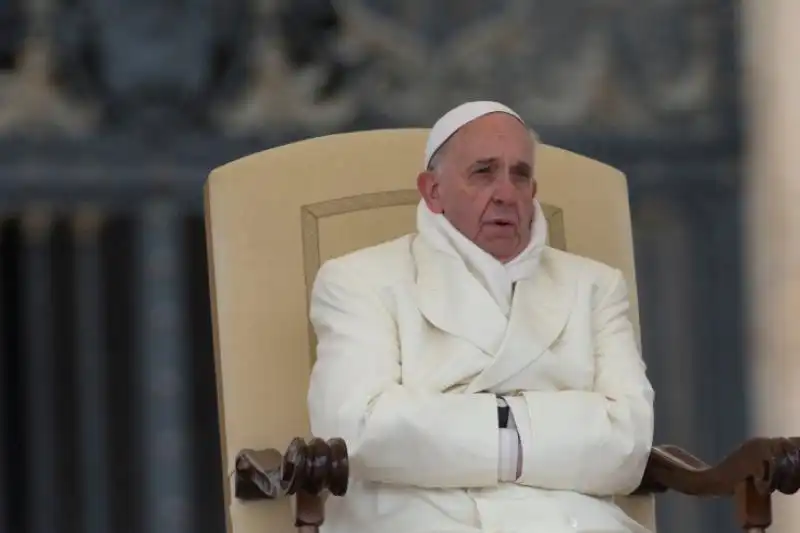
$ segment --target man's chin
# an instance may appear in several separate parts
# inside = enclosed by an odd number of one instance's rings
[[[511,260],[515,257],[522,251],[519,245],[519,237],[515,236],[514,237],[502,239],[497,238],[489,240],[481,244],[481,248],[496,259],[502,262],[506,262]]]

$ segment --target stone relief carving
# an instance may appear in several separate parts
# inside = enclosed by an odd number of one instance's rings
[[[250,77],[240,98],[220,106],[215,111],[216,120],[225,132],[232,135],[247,134],[278,128],[297,128],[313,131],[326,131],[338,129],[358,114],[361,95],[350,87],[324,96],[325,89],[330,85],[332,76],[343,75],[348,57],[346,37],[341,30],[340,11],[336,11],[329,0],[304,0],[295,2],[282,0],[257,0],[256,29],[250,51]]]
[[[246,3],[233,0],[189,0],[181,2],[164,2],[160,0],[139,0],[132,2],[121,0],[79,0],[78,5],[87,13],[85,27],[94,29],[96,36],[91,44],[97,49],[101,64],[97,72],[98,78],[94,88],[95,97],[101,101],[107,123],[115,128],[150,131],[198,130],[206,126],[207,107],[224,85],[237,58],[244,54],[236,48],[242,43],[238,35],[246,35]]]
[[[431,4],[422,0],[271,0],[193,0],[181,3],[80,0],[71,3],[72,19],[62,19],[61,41],[54,45],[48,27],[55,0],[27,1],[35,30],[28,40],[20,70],[0,80],[0,132],[40,126],[74,135],[94,130],[100,118],[130,129],[142,124],[148,129],[213,126],[234,137],[278,130],[318,134],[342,130],[366,116],[382,124],[425,125],[448,107],[469,98],[497,98],[513,105],[538,127],[616,134],[691,133],[712,136],[723,126],[718,100],[732,81],[721,66],[723,17],[718,16],[719,0],[656,0],[634,4],[619,1],[547,0],[442,0]],[[54,56],[60,63],[65,88],[83,87],[81,106],[57,90],[48,78]],[[95,65],[89,68],[83,49],[91,32]],[[219,87],[235,88],[241,80],[241,90],[224,92]]]
[[[200,129],[207,125],[207,106],[217,93],[226,89],[230,72],[244,54],[235,48],[242,43],[238,35],[246,35],[244,1],[197,0],[164,3],[160,0],[142,0],[132,3],[120,0],[34,0],[26,3],[33,28],[25,45],[21,66],[0,81],[0,132],[46,130],[71,135],[97,133],[100,125],[130,131],[144,130],[150,134],[184,128]]]
[[[580,0],[498,0],[490,5],[477,0],[430,2],[418,1],[342,0],[337,6],[342,19],[341,31],[334,41],[342,61],[362,65],[345,91],[324,103],[315,102],[313,96],[325,77],[319,64],[296,72],[287,67],[274,40],[262,39],[253,51],[259,59],[258,73],[232,122],[243,130],[273,121],[298,122],[317,131],[341,127],[360,113],[382,116],[392,123],[424,124],[461,99],[486,97],[506,100],[539,125],[629,133],[668,128],[677,121],[685,129],[689,118],[694,126],[715,127],[714,95],[725,89],[719,76],[719,31],[714,0],[659,0],[633,5],[615,0],[587,3]]]
[[[73,137],[85,135],[93,131],[98,119],[97,108],[70,101],[54,84],[51,77],[53,70],[51,19],[54,6],[54,0],[29,0],[23,3],[29,28],[18,63],[19,67],[10,73],[0,74],[0,134],[11,132],[38,135],[58,134]]]
[[[622,68],[619,79],[631,101],[635,101],[652,122],[676,122],[691,116],[694,120],[692,126],[705,130],[713,127],[713,115],[717,110],[715,103],[726,89],[723,84],[734,82],[733,73],[727,73],[731,79],[724,79],[722,61],[725,50],[721,49],[721,36],[726,22],[719,12],[719,3],[714,0],[658,0],[651,2],[635,4],[617,11],[618,18],[614,21],[613,40],[609,48]]]

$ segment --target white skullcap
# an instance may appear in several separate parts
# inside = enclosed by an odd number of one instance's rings
[[[491,101],[472,101],[460,105],[444,114],[434,125],[430,130],[426,146],[423,168],[427,169],[434,154],[446,141],[462,127],[478,118],[491,113],[504,113],[514,117],[524,124],[522,118],[514,111],[505,105]]]

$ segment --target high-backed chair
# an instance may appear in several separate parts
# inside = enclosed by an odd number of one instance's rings
[[[297,529],[312,531],[322,522],[325,492],[342,495],[347,487],[346,445],[340,441],[310,440],[306,402],[308,380],[316,343],[307,315],[308,296],[317,270],[326,259],[415,231],[415,208],[419,200],[414,181],[420,167],[427,130],[409,129],[340,134],[289,144],[234,161],[213,171],[206,185],[206,219],[224,472],[228,533],[288,533]],[[597,161],[554,147],[542,145],[535,154],[539,196],[550,224],[549,245],[605,262],[623,270],[630,288],[631,320],[638,326],[636,282],[626,178],[620,171]],[[756,528],[769,526],[769,494],[776,489],[791,493],[798,486],[797,447],[791,439],[761,439],[748,442],[718,467],[711,468],[678,448],[664,447],[654,449],[639,495],[618,498],[621,506],[636,520],[655,531],[653,492],[673,489],[692,494],[719,495],[738,494],[743,528]]]

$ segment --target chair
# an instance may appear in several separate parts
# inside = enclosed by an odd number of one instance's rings
[[[307,318],[308,295],[318,267],[326,259],[413,231],[418,193],[414,187],[428,130],[401,129],[339,134],[297,142],[239,159],[212,171],[205,187],[207,235],[228,531],[232,533],[288,533],[296,530],[314,532],[324,519],[324,498],[345,492],[347,481],[346,447],[342,441],[323,442],[309,435],[306,400],[309,371],[314,357],[315,338]],[[539,196],[550,222],[550,245],[610,263],[623,271],[631,288],[632,320],[639,327],[630,215],[625,177],[621,172],[601,163],[555,147],[541,145],[536,159]],[[795,439],[753,439],[713,468],[678,448],[667,446],[654,448],[642,485],[635,495],[619,498],[620,505],[636,520],[655,531],[654,493],[669,489],[701,496],[735,496],[738,500],[742,528],[757,530],[770,525],[770,492],[795,492],[800,481],[798,443]]]

